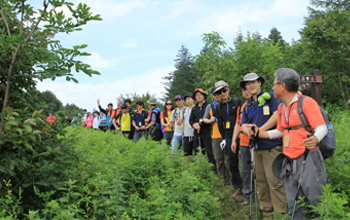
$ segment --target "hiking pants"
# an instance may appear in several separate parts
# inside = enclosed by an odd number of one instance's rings
[[[163,135],[163,138],[166,139],[166,142],[168,146],[171,146],[172,139],[173,137],[173,133],[175,132],[171,131],[165,131]]]
[[[322,195],[323,191],[322,186],[325,186],[327,181],[327,174],[323,158],[321,153],[318,147],[317,147],[310,151],[309,152],[306,161],[300,189],[299,193],[299,197],[304,197],[305,202],[311,205],[315,205],[320,202],[318,197]],[[296,164],[296,171],[293,170],[291,174],[285,177],[285,182],[287,199],[288,203],[288,214],[291,219],[296,194],[302,169],[303,155],[292,161]],[[308,208],[302,207],[301,208],[297,202],[294,219],[309,219],[312,217],[308,214],[303,213]],[[313,216],[314,218],[318,216]]]
[[[182,146],[182,136],[179,136],[173,135],[172,142],[172,153],[170,154],[178,154]]]
[[[135,131],[135,133],[133,139],[135,143],[142,137],[145,137],[143,138],[147,139],[147,131],[145,130],[141,130],[139,131]]]
[[[187,136],[183,137],[183,142],[184,156],[186,156],[193,155],[193,151],[195,155],[196,153],[197,155],[198,151],[194,146],[194,138],[193,136],[185,137]]]
[[[202,134],[198,135],[195,131],[194,134],[194,145],[195,149],[198,148],[199,144],[199,137],[201,142],[201,147],[202,153],[207,155],[209,162],[213,164],[213,168],[214,172],[217,172],[216,166],[216,162],[214,156],[212,146],[212,141],[211,134]]]
[[[226,137],[226,147],[228,158],[228,165],[231,176],[231,180],[232,184],[235,189],[240,188],[242,188],[242,182],[239,170],[239,158],[238,160],[239,146],[237,149],[235,154],[231,149],[232,139],[232,137]],[[239,143],[240,141],[238,138],[236,142]]]
[[[254,152],[256,172],[256,181],[257,193],[261,211],[263,212],[263,215],[276,211],[282,214],[287,213],[287,202],[284,183],[283,179],[280,180],[276,178],[272,170],[272,164],[274,159],[278,153],[282,152],[282,146],[278,146],[273,148],[260,150],[255,150]]]
[[[213,151],[215,159],[218,172],[219,175],[224,179],[229,176],[228,170],[227,167],[227,161],[228,159],[226,157],[225,149],[223,150],[221,149],[220,144],[222,140],[222,138],[214,138],[216,139],[212,139],[212,143]],[[225,162],[226,160],[226,164]]]
[[[250,197],[250,193],[251,177],[251,157],[250,148],[246,146],[240,146],[240,152],[241,166],[241,170],[243,182],[243,186],[242,191],[244,199],[244,201],[249,201]]]

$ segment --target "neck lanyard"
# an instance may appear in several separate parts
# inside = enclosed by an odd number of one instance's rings
[[[200,116],[200,118],[203,118],[203,113],[201,111],[199,106],[197,106]],[[204,102],[202,106],[202,111],[205,110],[204,107]]]
[[[228,107],[226,104],[227,108],[227,121],[229,121],[229,112],[230,106],[230,102],[228,102]]]
[[[290,116],[291,110],[294,103],[294,101],[290,106],[289,113],[288,111],[288,115],[285,114],[287,113],[284,114],[285,118],[284,116],[285,122],[286,123],[288,130],[288,134],[290,130],[289,131],[289,126]],[[288,122],[286,117],[287,115],[288,117]]]

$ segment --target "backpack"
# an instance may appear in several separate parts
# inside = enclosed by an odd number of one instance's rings
[[[327,130],[328,130],[327,134],[318,144],[319,147],[321,152],[324,159],[326,159],[330,157],[334,154],[336,147],[336,143],[333,123],[328,113],[320,106],[321,113],[327,126]],[[303,111],[303,99],[307,96],[303,95],[299,97],[297,104],[297,109],[299,116],[300,119],[302,123],[302,126],[300,126],[289,128],[292,129],[296,129],[302,127],[304,127],[307,131],[311,133],[311,129],[306,119],[306,117]],[[281,115],[281,110],[280,113]]]

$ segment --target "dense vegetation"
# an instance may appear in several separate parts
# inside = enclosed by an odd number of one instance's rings
[[[99,15],[92,15],[88,6],[84,4],[75,5],[63,0],[46,0],[42,10],[37,12],[25,1],[17,0],[1,1],[0,38],[0,101],[2,105],[0,116],[0,218],[5,219],[132,219],[245,219],[248,214],[248,208],[238,206],[239,202],[229,197],[231,188],[210,171],[210,166],[202,155],[195,157],[193,162],[189,162],[180,155],[170,157],[169,149],[163,144],[145,141],[134,144],[121,136],[80,128],[65,128],[65,124],[60,121],[51,126],[46,123],[43,109],[49,110],[61,105],[56,102],[50,103],[36,91],[36,79],[54,79],[60,76],[76,82],[73,71],[82,72],[90,76],[98,73],[76,58],[89,55],[82,51],[88,45],[78,45],[66,49],[53,37],[58,33],[68,33],[81,30],[82,26],[92,20],[100,20]],[[277,29],[272,29],[268,38],[263,38],[257,33],[237,34],[233,42],[233,47],[228,47],[217,32],[203,34],[204,49],[199,54],[193,57],[183,45],[177,57],[176,70],[165,77],[168,97],[193,91],[195,87],[203,87],[208,93],[216,80],[223,79],[230,83],[232,96],[240,96],[236,84],[247,72],[257,72],[267,79],[265,89],[270,90],[273,72],[280,67],[289,67],[307,75],[311,69],[319,69],[324,81],[322,88],[323,104],[332,115],[335,125],[338,147],[334,156],[326,161],[329,182],[321,203],[315,209],[323,219],[350,219],[350,191],[348,185],[350,181],[349,120],[348,104],[349,96],[350,6],[348,1],[325,1],[315,0],[311,2],[319,10],[311,9],[301,33],[301,39],[290,44],[284,41]],[[69,19],[55,9],[67,5],[72,15]],[[151,94],[141,95],[131,94],[125,96],[147,100]],[[38,25],[43,21],[45,26]]]
[[[15,189],[12,181],[4,181],[0,201],[1,217],[11,219],[20,218],[26,216],[30,219],[146,219],[248,219],[249,207],[241,207],[239,203],[241,198],[233,200],[230,196],[231,186],[225,186],[223,181],[211,171],[210,165],[204,155],[198,155],[190,162],[180,155],[170,157],[170,150],[165,143],[159,144],[155,142],[142,140],[136,144],[125,138],[121,134],[105,133],[89,129],[67,127],[65,132],[57,137],[59,141],[63,143],[58,149],[53,147],[51,150],[56,157],[49,162],[43,163],[36,161],[40,167],[34,169],[34,184],[27,188],[25,184]],[[349,213],[350,191],[347,186],[350,181],[349,149],[350,145],[347,139],[350,129],[347,125],[350,115],[346,113],[334,117],[338,146],[336,155],[326,160],[329,181],[321,204],[315,209],[325,219],[345,219],[350,217]],[[50,146],[55,146],[54,142],[49,142]],[[59,124],[56,129],[62,129]]]

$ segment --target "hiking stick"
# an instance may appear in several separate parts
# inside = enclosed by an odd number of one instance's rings
[[[294,218],[295,211],[297,202],[300,189],[304,171],[305,168],[306,158],[308,154],[308,149],[305,149],[305,151],[303,155],[304,155],[303,159],[302,168],[301,174],[299,180],[297,191],[295,198],[294,206],[293,209],[292,216],[291,220],[295,219]]]
[[[255,159],[254,152],[256,147],[256,139],[255,135],[252,135],[252,138],[250,139],[251,149],[251,178],[250,195],[250,210],[249,219],[251,219],[252,215],[252,197],[253,185],[254,183],[255,195],[255,206],[256,216],[256,220],[258,219],[257,201],[257,193],[256,184],[255,167]],[[252,130],[255,134],[255,127],[251,127]]]

